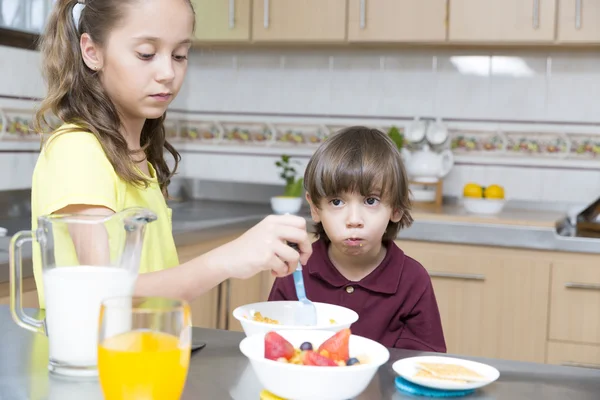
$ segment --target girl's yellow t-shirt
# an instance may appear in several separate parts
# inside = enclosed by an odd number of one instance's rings
[[[76,204],[103,206],[117,212],[132,207],[146,208],[154,212],[158,218],[146,226],[139,272],[144,273],[170,268],[179,264],[177,252],[172,233],[172,215],[159,186],[153,166],[148,163],[151,184],[147,187],[128,184],[119,178],[96,137],[92,133],[81,131],[63,131],[67,129],[79,129],[75,125],[65,124],[54,133],[43,147],[34,170],[32,182],[32,231],[36,231],[38,224],[37,217],[51,214],[69,205]],[[42,279],[41,255],[39,245],[34,242],[33,251],[33,268],[41,308],[45,308]]]

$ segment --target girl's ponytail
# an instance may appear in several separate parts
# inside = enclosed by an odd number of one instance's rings
[[[79,41],[80,37],[73,15],[74,7],[78,4],[78,0],[57,0],[47,23],[44,34],[41,39],[40,48],[42,59],[42,72],[47,84],[47,96],[38,111],[36,117],[36,128],[40,133],[47,124],[45,116],[50,112],[63,119],[55,105],[59,104],[61,99],[68,95],[70,90],[75,84],[83,66]]]

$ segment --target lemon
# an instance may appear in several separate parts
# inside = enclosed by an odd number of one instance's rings
[[[475,198],[481,198],[483,195],[483,188],[479,185],[475,183],[468,183],[464,186],[463,193],[464,197]]]
[[[505,194],[504,193],[504,189],[502,186],[493,184],[487,187],[484,192],[484,197],[488,199],[504,199]]]

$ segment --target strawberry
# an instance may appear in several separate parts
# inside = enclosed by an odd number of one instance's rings
[[[336,362],[313,351],[305,351],[303,358],[303,364],[309,366],[339,366]]]
[[[274,332],[268,332],[265,336],[264,342],[265,352],[264,356],[268,359],[273,360],[277,360],[280,358],[284,358],[290,360],[294,356],[295,352],[293,345],[284,338],[278,334]]]
[[[329,358],[334,361],[344,361],[348,360],[349,356],[349,339],[352,331],[348,328],[345,329],[341,330],[321,344],[318,349],[317,352],[322,355]]]

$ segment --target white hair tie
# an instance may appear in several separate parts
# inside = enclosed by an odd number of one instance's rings
[[[74,23],[77,29],[79,29],[79,24],[81,13],[85,7],[85,0],[77,0],[77,4],[73,7],[73,17]]]

